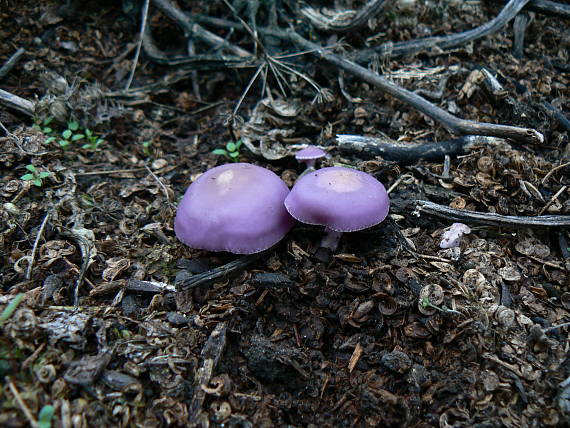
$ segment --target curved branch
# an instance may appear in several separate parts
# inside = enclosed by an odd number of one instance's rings
[[[530,0],[510,0],[509,2],[494,19],[476,28],[452,35],[431,37],[402,42],[388,42],[374,48],[366,49],[360,51],[354,56],[354,60],[359,63],[367,62],[375,55],[392,58],[427,51],[431,53],[435,53],[466,44],[472,41],[496,32],[500,30],[520,12]]]

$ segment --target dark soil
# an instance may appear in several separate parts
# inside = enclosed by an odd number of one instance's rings
[[[0,1],[0,67],[21,47],[26,53],[0,81],[0,89],[36,103],[34,117],[0,106],[0,283],[0,426],[105,426],[363,427],[367,426],[512,427],[567,426],[570,416],[569,348],[570,266],[569,227],[512,228],[483,223],[473,224],[458,248],[440,249],[441,236],[453,221],[415,212],[416,200],[427,200],[460,209],[517,216],[570,215],[570,142],[562,115],[570,110],[569,19],[531,12],[521,59],[513,55],[513,26],[446,53],[424,52],[405,58],[377,60],[374,65],[384,76],[409,89],[443,93],[429,99],[445,110],[465,119],[538,129],[546,142],[533,146],[503,139],[496,145],[482,144],[451,160],[449,171],[444,171],[444,159],[400,162],[337,149],[336,134],[377,136],[405,143],[433,143],[454,138],[439,123],[351,76],[305,53],[283,59],[321,88],[318,94],[306,78],[286,72],[279,80],[270,71],[254,82],[232,120],[232,114],[260,63],[228,68],[218,64],[193,71],[186,65],[161,64],[142,51],[130,90],[124,91],[133,63],[141,25],[140,2]],[[240,258],[236,255],[191,249],[177,241],[172,227],[177,204],[187,186],[204,171],[230,161],[211,152],[241,138],[250,144],[240,147],[239,160],[269,168],[291,186],[302,171],[292,155],[307,143],[325,147],[331,155],[321,166],[342,164],[368,172],[390,188],[395,182],[389,219],[369,229],[344,235],[335,254],[315,257],[323,228],[299,224],[275,247],[224,276],[187,287],[192,278]],[[342,35],[323,34],[301,19],[296,1],[260,2],[259,21],[270,19],[267,4],[277,4],[280,25],[291,22],[302,35],[343,54],[390,40],[400,41],[467,30],[489,21],[501,11],[496,2],[419,0],[393,2],[361,29]],[[151,2],[147,21],[158,48],[172,55],[184,55],[187,44],[183,31]],[[223,2],[178,1],[179,8],[198,14],[237,21]],[[254,52],[251,34],[202,25],[240,48]],[[299,53],[299,48],[277,39],[264,37],[265,48],[272,53]],[[480,72],[484,66],[503,87],[500,95],[486,87]],[[236,12],[247,21],[245,2],[235,2]],[[364,1],[344,1],[338,7],[362,7]],[[197,54],[208,51],[197,41]]]

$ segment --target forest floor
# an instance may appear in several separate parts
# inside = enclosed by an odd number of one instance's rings
[[[496,33],[446,51],[434,49],[400,57],[377,56],[362,64],[408,90],[416,91],[441,109],[463,119],[529,128],[544,135],[543,143],[488,137],[449,156],[398,158],[338,144],[336,134],[376,137],[396,148],[458,139],[438,121],[284,39],[259,32],[258,46],[224,2],[177,1],[180,9],[225,22],[203,19],[201,26],[231,44],[224,63],[202,39],[185,40],[185,33],[160,5],[166,0],[151,1],[146,20],[157,50],[179,59],[194,51],[204,55],[193,69],[189,61],[168,60],[144,47],[128,90],[143,16],[139,2],[22,1],[0,0],[0,68],[20,47],[26,51],[0,79],[0,88],[34,105],[34,112],[0,103],[0,426],[82,427],[105,426],[367,427],[514,427],[567,426],[570,416],[570,341],[568,336],[570,317],[570,129],[562,114],[570,110],[570,27],[568,18],[530,11],[521,13],[514,21],[526,28],[522,51],[513,52],[514,32],[512,22]],[[189,248],[178,241],[172,228],[176,207],[188,185],[206,170],[232,160],[212,152],[241,139],[235,158],[271,169],[291,187],[302,170],[293,154],[308,144],[323,146],[330,155],[320,166],[345,165],[370,173],[390,189],[392,204],[388,220],[367,230],[345,234],[331,258],[315,258],[323,227],[298,224],[278,245],[224,276],[211,278],[214,269],[241,257]],[[316,30],[294,1],[259,2],[259,10],[245,10],[248,2],[233,2],[243,20],[294,26],[300,35],[345,57],[379,43],[458,33],[484,24],[500,14],[501,2],[425,0],[391,2],[359,29],[339,34]],[[471,228],[456,248],[440,249],[443,234],[457,219]],[[417,203],[425,200],[465,213],[476,211],[484,217],[442,215]],[[257,53],[256,60],[230,61],[241,50]],[[184,287],[201,273],[207,280]],[[364,1],[341,3],[359,9]]]

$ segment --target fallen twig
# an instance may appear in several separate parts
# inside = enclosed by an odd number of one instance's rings
[[[147,25],[147,20],[150,0],[144,0],[144,4],[142,9],[142,13],[141,26],[139,38],[136,48],[135,56],[131,70],[125,86],[125,90],[129,89],[131,84],[134,77],[140,54],[142,46],[144,33],[145,33]]]
[[[404,143],[382,138],[353,135],[336,135],[337,147],[342,151],[370,158],[377,156],[381,156],[385,160],[397,161],[402,164],[407,164],[415,162],[419,159],[432,160],[440,160],[447,155],[454,156],[470,153],[474,146],[485,144],[490,145],[504,141],[495,137],[475,136],[470,135],[451,140],[429,143]]]
[[[244,268],[267,253],[267,251],[257,253],[244,256],[237,259],[222,266],[217,267],[208,271],[184,279],[176,283],[176,290],[179,291],[196,287],[203,284],[210,282],[225,276],[233,272]]]
[[[227,326],[226,322],[219,322],[216,326],[208,338],[200,354],[201,364],[196,371],[194,378],[194,390],[188,410],[188,421],[190,426],[194,426],[200,416],[202,409],[203,403],[206,397],[206,389],[216,368],[225,348],[226,342],[226,338]]]
[[[529,216],[507,216],[494,213],[483,213],[467,210],[463,210],[455,209],[428,201],[416,200],[416,206],[415,215],[419,215],[423,212],[427,214],[442,218],[449,220],[470,223],[475,223],[489,225],[512,226],[545,227],[561,227],[570,226],[570,216],[561,215]]]
[[[48,211],[45,216],[39,229],[33,246],[32,251],[25,276],[26,280],[30,280],[37,250],[38,245],[48,220],[50,216],[50,212]]]
[[[24,401],[14,383],[10,377],[6,375],[5,380],[8,385],[10,390],[16,401],[18,405],[28,420],[30,424],[33,428],[36,428],[38,425],[37,421]]]
[[[142,292],[156,293],[169,292],[175,292],[176,288],[172,285],[163,282],[149,281],[145,281],[134,279],[129,279],[127,282],[126,289],[131,291]]]
[[[35,105],[34,103],[28,100],[1,89],[0,90],[0,103],[6,107],[17,111],[31,117],[34,115]]]
[[[408,41],[392,43],[392,42],[385,43],[377,47],[361,50],[354,57],[355,61],[359,63],[367,62],[375,55],[382,57],[396,57],[413,54],[419,52],[442,53],[446,50],[463,45],[498,31],[507,25],[530,0],[510,0],[496,17],[490,21],[474,29],[451,35],[430,37]]]
[[[17,63],[21,57],[25,54],[25,50],[23,48],[19,48],[5,63],[0,69],[0,79],[7,75]]]

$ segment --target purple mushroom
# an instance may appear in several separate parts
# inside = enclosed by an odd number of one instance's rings
[[[290,191],[285,183],[273,172],[255,165],[244,163],[234,163],[216,167],[207,171],[189,186],[177,209],[174,227],[177,238],[189,247],[213,251],[226,251],[238,254],[251,254],[265,250],[281,240],[288,231],[293,227],[294,221],[284,207],[283,201]]]
[[[295,157],[298,162],[306,164],[307,170],[314,169],[315,164],[316,160],[327,156],[326,152],[320,148],[316,146],[310,145],[296,153]]]
[[[343,232],[349,232],[361,230],[375,225],[383,221],[388,214],[390,202],[385,188],[380,182],[370,175],[360,171],[342,167],[328,167],[309,173],[299,179],[285,200],[285,207],[294,218],[304,223],[325,226],[326,235],[321,242],[321,247],[327,248],[334,251]]]
[[[445,249],[454,248],[460,246],[461,239],[464,234],[468,234],[472,231],[468,226],[462,223],[454,223],[442,234],[442,239],[440,243],[440,248]]]

